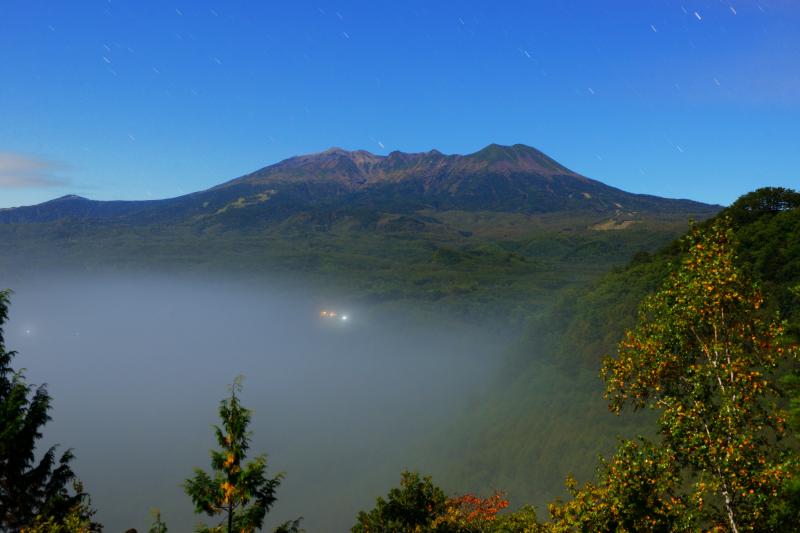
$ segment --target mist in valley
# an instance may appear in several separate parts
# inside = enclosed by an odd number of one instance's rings
[[[180,485],[197,466],[210,471],[209,450],[216,446],[211,425],[218,423],[218,406],[236,375],[245,375],[242,404],[253,410],[251,456],[265,451],[269,456],[269,473],[286,472],[276,505],[267,517],[266,527],[303,515],[307,531],[342,531],[352,526],[357,510],[371,508],[376,497],[398,482],[402,468],[423,468],[435,476],[444,465],[428,464],[421,451],[447,427],[448,420],[469,410],[498,368],[504,346],[497,337],[444,319],[434,320],[397,310],[391,312],[320,297],[300,287],[260,281],[187,278],[175,275],[49,276],[45,278],[7,281],[1,286],[13,288],[10,320],[6,328],[7,348],[19,351],[14,368],[24,367],[30,383],[46,383],[54,399],[53,420],[45,428],[39,450],[54,443],[75,449],[75,470],[99,511],[96,518],[110,531],[146,530],[150,508],[158,507],[172,531],[186,531],[205,518],[195,514]],[[324,309],[339,313],[333,318],[319,316]]]

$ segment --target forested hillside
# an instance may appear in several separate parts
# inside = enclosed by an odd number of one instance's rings
[[[641,531],[691,531],[708,527],[734,531],[784,531],[800,517],[800,464],[791,430],[800,429],[800,386],[794,345],[800,332],[800,194],[786,189],[761,189],[743,197],[712,219],[696,224],[686,236],[653,253],[641,251],[628,263],[585,285],[562,290],[557,300],[528,319],[524,335],[511,349],[505,367],[481,395],[418,450],[419,467],[432,474],[444,489],[415,473],[403,473],[400,486],[355,518],[354,531],[514,532],[596,530]],[[41,532],[84,532],[101,527],[91,522],[93,510],[79,483],[69,490],[71,454],[66,454],[58,477],[47,457],[40,477],[31,481],[32,488],[51,484],[54,492],[15,502],[20,512],[3,518],[10,524],[24,514]],[[24,451],[13,471],[0,471],[0,495],[14,495],[10,482],[36,466],[30,453],[46,420],[50,402],[45,389],[33,389],[9,365],[15,353],[6,352],[0,336],[4,386],[0,399],[13,407],[14,424],[24,419],[27,402],[40,402]],[[232,449],[212,455],[212,468],[221,472],[213,483],[197,470],[203,495],[186,485],[200,512],[215,515],[241,491],[242,506],[252,501],[240,463],[246,449]],[[251,510],[258,524],[274,501],[278,478],[260,480],[271,487]],[[225,430],[240,435],[249,420],[249,414]],[[5,320],[7,293],[0,293],[0,328]],[[719,359],[715,347],[735,357],[734,363]],[[297,531],[301,522],[290,520],[282,531]],[[258,475],[263,477],[266,464],[257,457]],[[224,423],[231,414],[223,401],[221,413]],[[222,447],[230,446],[223,433],[217,434]],[[728,332],[717,341],[718,326]],[[166,528],[158,515],[154,527]],[[8,442],[3,453],[14,455]],[[498,274],[487,265],[488,276]]]
[[[635,325],[638,307],[645,296],[656,290],[681,262],[690,240],[678,239],[654,254],[638,253],[626,268],[617,268],[586,288],[567,290],[549,310],[531,320],[524,338],[512,349],[510,365],[489,393],[448,430],[461,434],[460,445],[442,450],[442,457],[455,454],[466,459],[445,473],[430,465],[446,486],[474,490],[491,487],[507,490],[513,504],[532,503],[542,506],[564,490],[564,477],[571,472],[581,481],[593,477],[598,455],[606,455],[615,449],[618,437],[654,432],[652,413],[645,411],[619,418],[608,411],[599,374],[601,358],[614,353],[625,331]],[[713,219],[697,225],[705,230],[719,220],[730,219],[735,237],[737,266],[753,278],[764,295],[765,316],[778,312],[787,322],[787,332],[796,338],[800,330],[800,193],[782,189],[761,189],[744,196]]]

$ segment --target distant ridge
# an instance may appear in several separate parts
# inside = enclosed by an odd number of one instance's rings
[[[322,152],[292,157],[206,190],[170,199],[142,201],[97,201],[70,194],[38,205],[0,210],[0,224],[35,223],[71,220],[127,224],[213,223],[226,221],[235,211],[237,219],[247,218],[249,224],[267,224],[287,219],[301,212],[314,213],[356,209],[376,212],[413,213],[422,210],[447,211],[487,211],[517,213],[592,212],[601,215],[625,213],[714,214],[720,207],[687,200],[678,200],[629,193],[578,174],[536,149],[522,144],[507,146],[491,144],[476,152],[465,155],[446,155],[436,150],[418,153],[392,152],[384,157],[364,150],[349,151],[334,147]]]

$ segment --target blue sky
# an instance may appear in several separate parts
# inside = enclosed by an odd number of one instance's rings
[[[0,207],[35,203],[69,193],[100,199],[140,199],[166,197],[202,189],[296,154],[320,151],[332,146],[378,152],[438,150],[448,153],[470,153],[490,143],[533,145],[579,173],[630,191],[726,204],[759,185],[800,186],[800,4],[793,0],[733,1],[433,1],[168,1],[88,0],[79,2],[0,0]]]

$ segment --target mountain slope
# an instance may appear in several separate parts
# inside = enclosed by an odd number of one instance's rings
[[[518,503],[533,502],[540,506],[565,493],[564,480],[570,472],[582,480],[591,479],[598,454],[609,454],[616,448],[618,436],[632,437],[651,428],[648,411],[618,418],[608,411],[599,372],[601,357],[614,353],[626,330],[635,326],[638,305],[646,295],[654,293],[686,254],[687,240],[679,239],[653,254],[640,253],[626,266],[603,275],[590,284],[564,291],[547,310],[530,322],[525,335],[513,350],[507,369],[486,396],[450,428],[437,458],[441,461],[452,455],[462,459],[448,470],[441,469],[441,477],[462,490],[477,490],[486,486],[505,488]],[[793,338],[800,338],[800,193],[776,188],[765,188],[745,195],[717,216],[730,218],[735,233],[739,266],[757,281],[765,299],[764,316],[773,317],[779,312]],[[435,459],[430,469],[437,472]]]

